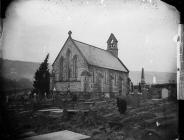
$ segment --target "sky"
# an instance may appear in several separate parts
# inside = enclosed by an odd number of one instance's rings
[[[146,71],[172,72],[176,72],[176,43],[174,39],[176,35],[179,21],[179,16],[177,10],[173,7],[166,4],[158,0],[94,0],[90,1],[84,0],[35,0],[29,0],[23,1],[15,2],[11,5],[6,13],[7,17],[4,21],[3,34],[1,42],[3,51],[3,57],[6,59],[39,62],[43,61],[48,52],[50,55],[49,62],[52,64],[62,47],[68,36],[68,31],[72,30],[72,38],[98,47],[104,49],[108,48],[106,42],[112,32],[118,40],[119,57],[127,67],[130,70],[136,70],[140,71],[143,66]]]

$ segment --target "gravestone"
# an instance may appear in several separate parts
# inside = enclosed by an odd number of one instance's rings
[[[105,98],[110,98],[110,94],[109,93],[105,93]]]
[[[141,140],[163,140],[163,139],[160,134],[161,133],[156,132],[158,131],[152,130],[145,130],[142,135],[141,138]]]
[[[169,97],[168,96],[168,89],[164,88],[162,90],[162,95],[161,93],[162,99]]]

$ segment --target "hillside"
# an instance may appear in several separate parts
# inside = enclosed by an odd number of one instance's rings
[[[23,78],[30,79],[28,80],[33,81],[34,74],[39,67],[40,63],[33,62],[29,62],[19,61],[9,60],[5,59],[4,61],[3,59],[2,66],[2,71],[3,77],[8,78],[6,79],[11,79],[18,80]]]
[[[10,60],[6,60],[8,59],[4,60],[3,59],[3,64],[1,61],[3,68],[3,77],[10,79],[16,79],[16,80],[24,78],[28,79],[31,81],[33,81],[34,74],[38,68],[40,64],[41,63],[33,62],[18,61]],[[176,73],[160,72],[154,72],[146,71],[145,69],[145,79],[147,83],[152,83],[153,81],[153,77],[155,76],[156,78],[156,82],[159,83],[167,83],[170,81],[176,81]],[[137,84],[140,80],[141,75],[141,71],[130,71],[130,73],[129,75],[134,84]],[[50,67],[51,69],[51,66]]]

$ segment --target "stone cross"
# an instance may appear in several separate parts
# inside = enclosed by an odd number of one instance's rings
[[[71,37],[72,32],[71,29],[68,33],[69,37]]]

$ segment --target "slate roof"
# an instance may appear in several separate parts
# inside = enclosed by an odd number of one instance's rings
[[[129,71],[124,64],[123,64],[119,58],[117,58],[114,56],[109,52],[100,48],[84,43],[76,40],[72,39],[74,43],[79,49],[89,64],[92,65],[105,68],[121,71],[125,72],[129,72]]]

